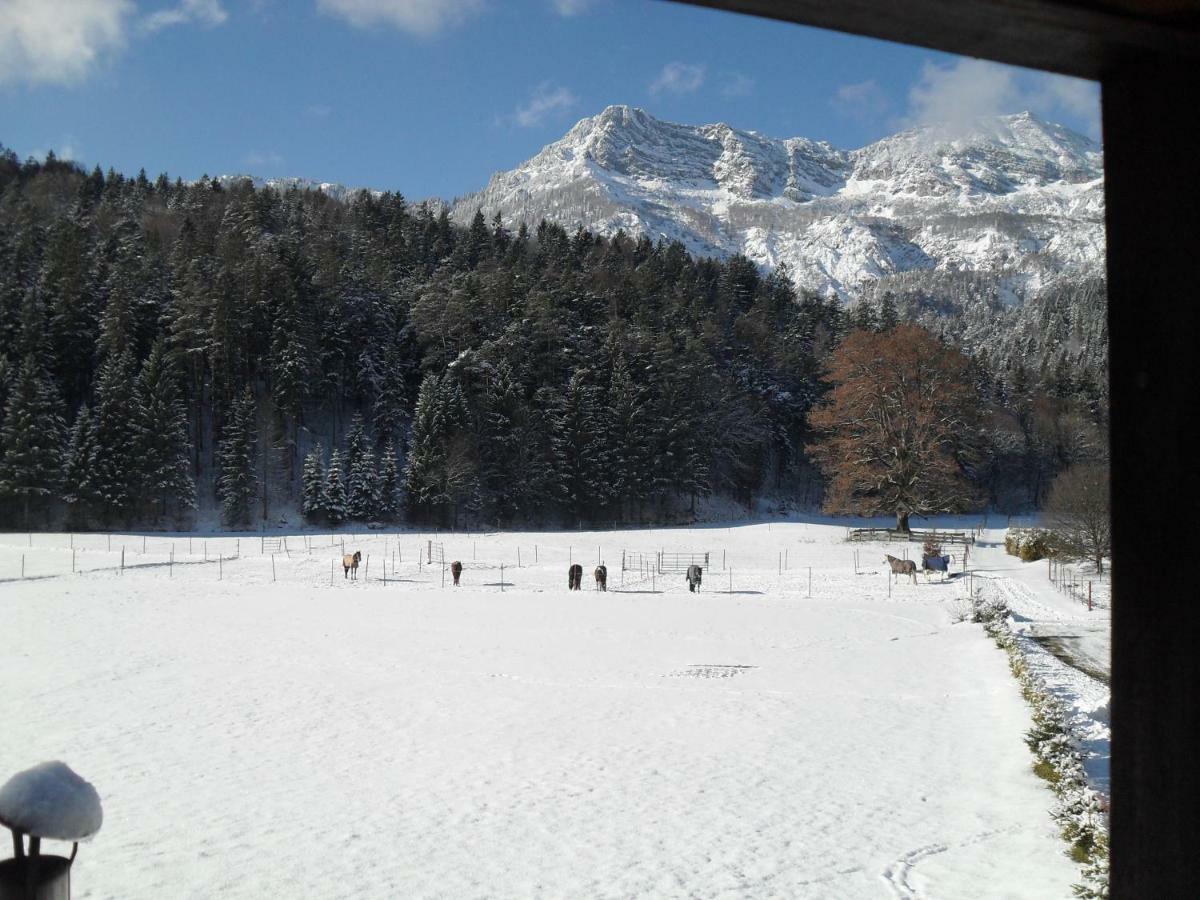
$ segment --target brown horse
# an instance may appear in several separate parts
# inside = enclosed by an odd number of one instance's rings
[[[463,569],[462,563],[456,560],[451,563],[450,569],[452,576],[454,586],[459,586],[460,577]]]
[[[915,561],[901,559],[885,554],[885,561],[889,564],[892,576],[896,576],[907,575],[911,576],[913,583],[917,584],[916,572],[917,568]]]
[[[579,564],[573,564],[569,568],[568,581],[569,590],[580,590],[582,578],[582,566]]]
[[[602,564],[595,569],[594,574],[596,585],[596,589],[602,591],[606,591],[607,568]]]
[[[348,578],[352,572],[355,581],[357,577],[357,569],[362,557],[361,551],[356,551],[352,554],[343,555],[344,578]]]

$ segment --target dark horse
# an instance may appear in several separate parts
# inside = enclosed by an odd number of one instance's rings
[[[455,560],[451,564],[450,568],[453,580],[453,586],[459,586],[459,582],[463,567],[460,561]]]
[[[344,578],[348,578],[350,573],[353,573],[355,581],[357,577],[357,569],[362,557],[361,551],[356,551],[352,554],[346,554],[343,556]]]
[[[917,582],[916,574],[917,568],[915,560],[907,560],[901,559],[885,554],[885,560],[889,564],[892,576],[896,576],[907,575],[911,576],[914,584],[918,583]]]
[[[694,592],[698,591],[702,580],[702,568],[698,565],[689,565],[686,576],[689,587],[689,592]]]
[[[607,571],[606,567],[602,564],[595,569],[594,574],[596,585],[596,589],[602,591],[606,591],[606,587]]]
[[[572,564],[569,569],[568,578],[569,590],[580,590],[582,578],[582,566],[579,564]]]

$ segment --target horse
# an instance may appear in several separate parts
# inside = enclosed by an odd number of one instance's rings
[[[950,556],[944,555],[923,555],[922,560],[922,569],[928,582],[929,577],[929,573],[935,571],[943,573],[943,579],[948,571],[950,562]]]
[[[450,569],[452,576],[454,586],[459,586],[459,582],[463,567],[460,561],[455,560],[451,564]]]
[[[357,569],[362,557],[361,551],[356,551],[352,554],[346,554],[343,556],[344,578],[348,578],[350,573],[354,574],[355,581],[357,577]]]
[[[698,565],[690,565],[687,570],[686,578],[689,586],[689,592],[694,592],[698,591],[702,580],[702,568]]]
[[[916,573],[916,561],[900,559],[885,553],[885,561],[889,564],[892,576],[910,575],[914,584],[917,584]]]
[[[594,574],[596,586],[596,589],[602,591],[606,591],[607,568],[602,564],[595,569]]]
[[[573,564],[569,567],[568,578],[568,582],[569,590],[581,590],[582,566],[579,564]]]

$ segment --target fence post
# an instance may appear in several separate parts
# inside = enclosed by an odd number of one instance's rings
[[[76,552],[74,548],[72,548],[72,573],[75,573],[76,569]]]
[[[808,569],[808,588],[807,597],[811,599],[811,588],[812,574],[812,570],[811,565]]]
[[[1088,607],[1089,611],[1093,611],[1092,592],[1092,586],[1093,582],[1089,581],[1088,584]]]
[[[503,594],[505,585],[504,582],[504,565],[502,562],[501,567],[501,584],[500,582],[501,591]]]
[[[518,567],[522,567],[521,566],[520,548],[518,544],[517,551],[518,563]]]
[[[219,566],[219,580],[223,580],[223,555],[219,553],[219,560],[218,558]]]
[[[365,559],[364,572],[364,578],[366,579],[369,575],[369,562],[370,556],[368,552]]]
[[[122,545],[121,554],[121,562],[120,566],[122,574],[125,567],[125,549]]]
[[[430,564],[432,563],[432,551],[431,549],[432,545],[432,541],[430,538],[427,542],[427,563]]]
[[[273,552],[271,555],[272,579],[273,584],[276,580],[275,559],[275,555]]]
[[[144,555],[146,551],[146,535],[143,535],[143,547],[142,551]]]
[[[170,551],[169,562],[169,578],[173,578],[173,564],[174,550],[173,544]]]
[[[21,559],[21,579],[23,580],[25,577],[25,554],[22,554]]]

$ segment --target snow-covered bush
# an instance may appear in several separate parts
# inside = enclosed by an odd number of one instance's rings
[[[1072,733],[1066,707],[1027,666],[1016,635],[1012,629],[1009,611],[1003,601],[977,601],[974,618],[1008,655],[1010,667],[1032,712],[1034,726],[1026,734],[1026,742],[1035,758],[1034,771],[1049,784],[1058,799],[1052,815],[1070,846],[1068,853],[1073,860],[1083,866],[1082,883],[1074,886],[1075,896],[1100,900],[1108,899],[1108,818],[1099,795],[1088,785],[1077,740]]]
[[[1053,554],[1053,541],[1050,533],[1042,529],[1032,529],[1010,529],[1005,538],[1005,549],[1008,554],[1015,556],[1026,562],[1039,560]]]

